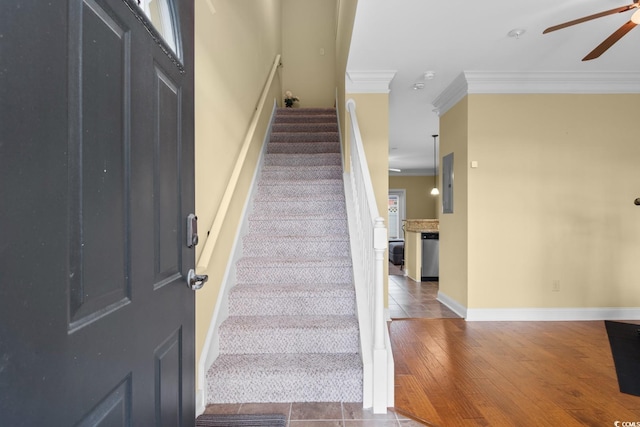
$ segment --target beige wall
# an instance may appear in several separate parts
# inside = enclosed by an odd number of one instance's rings
[[[422,252],[421,244],[422,246],[421,233],[408,231],[405,236],[404,251],[404,259],[406,274],[408,277],[418,282],[421,282],[422,260],[421,258]]]
[[[466,97],[440,118],[440,141],[439,164],[442,165],[442,157],[454,152],[454,198],[453,202],[454,214],[447,214],[441,213],[439,225],[440,229],[439,242],[440,257],[439,262],[439,291],[466,307],[468,290],[468,227],[467,194],[468,189],[467,176],[468,150],[467,146],[468,134],[468,99]],[[438,197],[439,203],[442,196]]]
[[[428,219],[437,218],[437,203],[438,197],[432,196],[430,192],[434,184],[434,176],[389,176],[389,189],[402,189],[406,190],[406,217],[402,219]]]
[[[219,206],[244,140],[259,97],[276,55],[281,52],[281,0],[212,0],[215,12],[203,1],[195,1],[195,91],[196,211],[199,221],[201,243],[197,246],[197,258],[199,258],[207,237],[207,233]],[[263,116],[253,138],[228,212],[208,267],[209,281],[196,295],[196,356],[200,357],[234,239],[268,123]],[[270,113],[275,98],[280,99],[282,91],[277,75],[275,85],[268,98],[266,112]]]
[[[640,171],[636,163],[640,156],[636,121],[630,119],[631,112],[640,110],[640,95],[470,95],[442,118],[443,154],[455,150],[455,214],[441,216],[441,248],[449,266],[454,264],[453,257],[468,253],[468,308],[539,308],[640,307],[636,268],[640,253],[640,211],[632,202],[639,195]],[[468,240],[447,236],[458,232],[457,227],[464,227],[468,217]],[[463,127],[466,114],[468,129],[466,143],[457,126]],[[478,168],[471,169],[467,166],[472,159],[478,162]],[[555,281],[561,286],[558,292],[551,291]],[[445,273],[452,274],[450,266]]]
[[[282,52],[283,72],[283,89],[290,91],[301,100],[295,106],[306,107],[333,107],[335,103],[336,31],[336,0],[283,0],[282,22],[283,40]]]

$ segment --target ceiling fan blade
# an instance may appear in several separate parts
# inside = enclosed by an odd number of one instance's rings
[[[631,21],[624,24],[617,30],[594,49],[586,56],[581,60],[585,61],[597,58],[601,55],[614,44],[632,29],[638,25]]]
[[[634,4],[613,9],[584,17],[553,26],[548,28],[543,31],[543,35],[544,34],[561,29],[578,24],[591,20],[610,15],[627,11],[631,9],[636,8],[635,1]]]

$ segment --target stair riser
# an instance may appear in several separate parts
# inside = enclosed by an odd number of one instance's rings
[[[318,257],[320,258],[332,256],[338,253],[348,255],[350,250],[349,242],[334,242],[330,241],[322,242],[306,242],[302,239],[298,242],[289,242],[271,241],[265,242],[255,241],[246,241],[243,245],[243,249],[245,256],[256,257],[288,257],[292,258],[299,257]]]
[[[307,122],[289,123],[276,122],[272,127],[272,135],[278,133],[287,133],[294,132],[309,133],[313,132],[318,133],[335,133],[339,131],[337,123],[311,123]]]
[[[339,143],[329,142],[311,142],[313,143],[305,142],[276,142],[278,143],[271,142],[267,148],[267,153],[286,154],[303,154],[340,153],[340,147]]]
[[[272,194],[256,195],[254,203],[254,212],[260,213],[264,210],[271,213],[276,212],[273,218],[284,217],[292,208],[292,212],[296,212],[298,208],[303,209],[299,212],[304,212],[310,208],[303,206],[304,205],[314,206],[311,216],[316,215],[320,212],[330,212],[334,209],[338,210],[342,213],[346,212],[346,203],[343,195],[339,195],[330,193],[306,195],[291,195],[281,193],[277,194]]]
[[[336,117],[336,109],[332,108],[310,107],[312,108],[278,108],[276,117],[285,117],[293,115],[311,115],[315,116],[320,115],[331,115]]]
[[[343,173],[340,165],[328,167],[318,167],[311,169],[305,167],[287,166],[267,166],[262,170],[261,179],[262,182],[266,182],[282,180],[288,180],[311,181],[318,179],[342,179]]]
[[[236,328],[227,328],[224,323],[220,328],[220,354],[265,354],[288,353],[355,353],[359,351],[359,333],[357,328],[336,331],[327,329],[319,328],[292,329],[278,328],[271,331],[262,328],[258,330],[247,330]]]
[[[285,236],[295,235],[298,236],[308,234],[316,235],[331,234],[337,234],[348,233],[348,228],[346,220],[317,220],[295,221],[261,220],[249,219],[249,233],[256,233],[264,235],[269,234],[275,234]]]
[[[303,198],[311,200],[335,200],[343,202],[345,200],[341,182],[334,185],[304,185],[300,183],[288,185],[264,185],[258,186],[258,191],[255,200],[259,201],[272,200],[279,198],[284,200],[289,199],[296,199]]]
[[[321,298],[316,296],[283,298],[278,297],[270,298],[257,295],[254,297],[249,297],[242,295],[240,300],[231,295],[229,301],[229,311],[231,315],[238,316],[267,315],[353,315],[355,312],[355,302],[354,297],[350,298]]]
[[[257,377],[243,378],[239,380],[234,376],[219,375],[208,378],[208,403],[233,403],[244,402],[267,403],[314,402],[362,402],[362,370],[341,371],[324,374],[311,375],[304,373],[282,374],[274,374],[266,373]],[[269,388],[265,388],[265,384],[269,384]]]
[[[267,283],[282,284],[288,283],[292,284],[312,282],[325,283],[348,284],[352,283],[352,267],[342,267],[320,268],[303,267],[299,268],[291,267],[269,268],[236,266],[238,283],[255,284]]]
[[[334,179],[330,180],[327,179],[313,183],[302,181],[285,181],[281,180],[276,183],[271,184],[263,182],[258,186],[258,192],[256,196],[258,200],[263,197],[271,197],[275,196],[294,197],[311,195],[315,196],[319,194],[328,195],[337,200],[344,200],[344,186],[341,180]],[[322,198],[328,199],[326,196]]]
[[[270,137],[270,142],[340,142],[339,132],[313,132],[309,133],[299,132],[280,132],[276,133],[272,133]]]
[[[324,179],[316,178],[312,180],[286,179],[280,179],[277,181],[272,181],[261,179],[258,183],[258,187],[281,187],[285,186],[302,187],[311,187],[317,190],[318,185],[331,186],[333,192],[338,193],[342,196],[344,196],[343,187],[343,180],[341,176],[337,178],[328,178]],[[311,169],[315,171],[315,168]]]
[[[274,122],[275,124],[290,123],[336,123],[336,115],[310,115],[299,114],[295,115],[276,115]]]
[[[322,166],[328,166],[332,165],[337,166],[341,165],[340,155],[336,153],[334,154],[269,154],[265,155],[265,166],[303,166],[307,167]]]
[[[275,202],[272,197],[270,201],[257,201],[254,205],[254,212],[270,213],[276,216],[286,213],[304,214],[302,213],[314,214],[318,212],[326,212],[330,211],[346,213],[346,208],[344,200],[275,200]]]

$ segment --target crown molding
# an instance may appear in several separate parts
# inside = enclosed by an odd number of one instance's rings
[[[434,100],[433,104],[438,115],[442,115],[468,94],[636,94],[640,93],[640,72],[496,72],[465,71],[455,78],[451,84]]]
[[[346,93],[389,93],[390,91],[389,85],[391,81],[395,76],[397,70],[388,70],[384,71],[347,71],[346,88]]]

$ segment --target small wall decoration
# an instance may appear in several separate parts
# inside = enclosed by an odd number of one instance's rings
[[[287,90],[284,95],[284,99],[285,105],[287,108],[292,108],[294,103],[300,101],[297,97],[293,95],[291,91]]]

